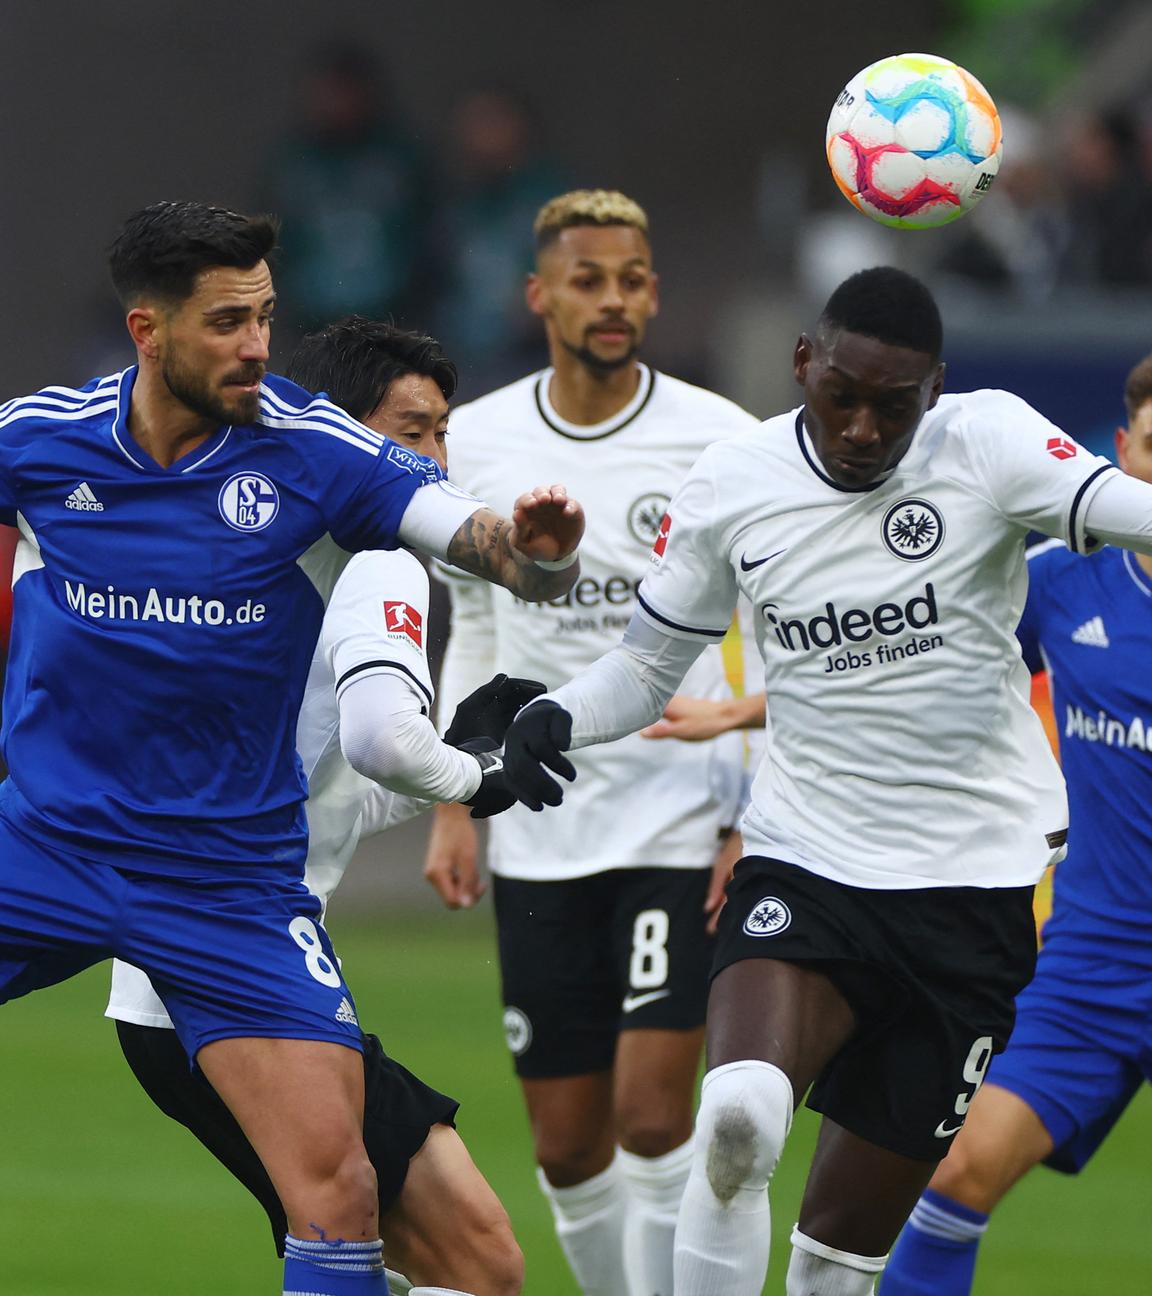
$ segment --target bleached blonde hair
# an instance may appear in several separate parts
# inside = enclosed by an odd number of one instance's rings
[[[541,250],[557,239],[564,229],[579,226],[623,226],[637,229],[647,238],[650,234],[647,214],[640,205],[619,191],[599,189],[571,191],[552,199],[541,208],[537,215],[533,226],[537,250]]]

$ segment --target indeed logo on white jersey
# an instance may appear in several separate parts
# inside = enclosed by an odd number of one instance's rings
[[[762,606],[762,614],[773,626],[776,639],[787,651],[808,650],[813,647],[824,649],[848,643],[863,643],[876,634],[892,638],[908,630],[921,630],[938,623],[939,617],[933,583],[927,582],[923,593],[915,596],[902,605],[892,602],[883,602],[870,609],[850,608],[841,613],[833,602],[826,603],[824,613],[808,619],[781,617],[777,604],[769,603]]]

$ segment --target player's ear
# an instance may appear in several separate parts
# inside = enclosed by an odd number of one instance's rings
[[[1126,473],[1129,471],[1128,464],[1128,451],[1129,431],[1123,427],[1118,427],[1115,432],[1114,441],[1117,463],[1121,470]]]
[[[159,313],[155,308],[143,307],[134,307],[127,315],[126,324],[133,341],[141,355],[151,359],[155,359],[158,353],[157,330],[160,320]]]
[[[545,315],[544,302],[544,290],[540,275],[535,272],[530,272],[527,276],[525,286],[525,300],[529,310],[537,316]]]
[[[937,403],[942,393],[946,370],[946,366],[942,361],[937,367],[931,384],[927,409],[933,408]]]
[[[796,380],[802,387],[805,383],[808,367],[812,360],[813,350],[812,340],[806,335],[802,333],[797,341],[793,356],[794,374]]]

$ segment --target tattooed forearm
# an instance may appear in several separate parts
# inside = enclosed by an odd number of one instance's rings
[[[449,544],[446,556],[450,564],[505,588],[526,601],[539,602],[562,596],[572,587],[579,575],[579,562],[560,571],[549,571],[539,566],[511,544],[515,526],[489,509],[479,509],[465,520]]]

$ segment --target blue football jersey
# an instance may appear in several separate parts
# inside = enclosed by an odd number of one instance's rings
[[[1129,552],[1109,547],[1090,557],[1076,555],[1052,542],[1029,554],[1029,593],[1018,633],[1029,666],[1049,670],[1062,764],[1068,785],[1070,825],[1068,857],[1057,866],[1054,916],[1061,926],[1132,943],[1133,952],[1152,963],[1152,684],[1147,667],[1152,658],[1152,582]]]
[[[3,748],[11,774],[0,791],[0,806],[19,828],[93,858],[149,872],[205,872],[205,867],[265,865],[301,869],[306,838],[302,804],[306,790],[295,752],[297,714],[327,599],[351,551],[396,548],[399,522],[416,489],[443,476],[436,464],[370,431],[326,400],[274,376],[264,380],[255,424],[221,427],[197,449],[163,469],[134,443],[127,425],[135,367],[76,389],[54,387],[0,407],[0,519],[18,525],[11,650],[4,699]]]

